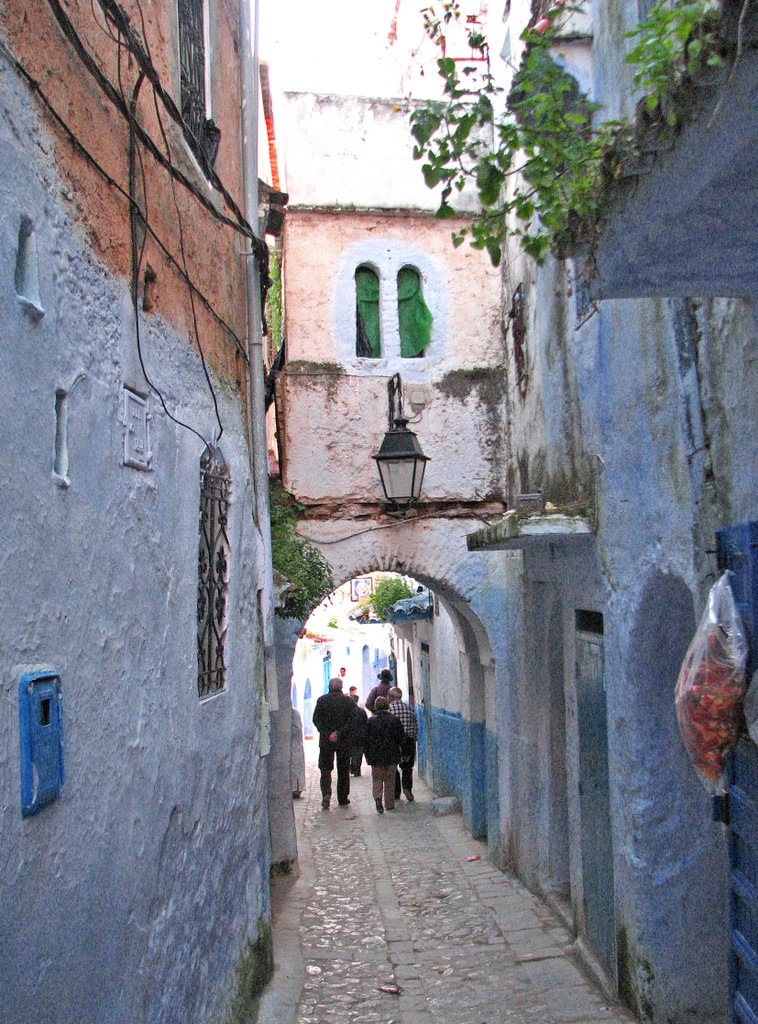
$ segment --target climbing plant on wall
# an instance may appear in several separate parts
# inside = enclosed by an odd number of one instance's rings
[[[454,218],[453,196],[468,184],[474,184],[482,209],[469,225],[452,234],[456,247],[468,237],[474,248],[486,250],[494,266],[500,262],[506,234],[517,235],[524,250],[540,263],[549,250],[559,255],[578,242],[591,251],[611,181],[620,174],[623,160],[636,152],[635,128],[629,121],[596,119],[600,107],[580,94],[575,80],[558,66],[550,52],[560,32],[561,20],[583,7],[556,0],[548,10],[538,4],[535,18],[520,36],[526,46],[502,115],[495,113],[496,99],[501,92],[492,75],[444,56],[438,62],[445,99],[426,103],[410,116],[415,158],[423,161],[422,170],[427,187],[442,185],[438,218]],[[665,1],[654,5],[646,21],[629,34],[638,40],[626,59],[635,66],[634,83],[644,91],[647,112],[673,131],[683,119],[682,83],[705,65],[721,65],[716,0],[699,0],[670,6]],[[427,34],[442,46],[447,23],[461,16],[456,0],[445,0],[438,15],[432,6],[424,11]],[[487,43],[478,25],[469,35],[471,50],[486,56]]]
[[[314,608],[334,590],[333,576],[329,565],[318,550],[295,531],[302,508],[291,495],[273,483],[270,489],[270,505],[273,567],[292,587],[284,596],[282,604],[277,608],[277,614],[285,618],[306,619]]]

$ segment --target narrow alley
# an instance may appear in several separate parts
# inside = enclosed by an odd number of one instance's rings
[[[307,788],[296,805],[300,876],[277,878],[273,887],[273,927],[275,974],[261,1001],[259,1024],[511,1024],[587,1024],[601,1020],[618,1024],[635,1019],[601,995],[581,972],[570,954],[572,938],[553,913],[516,879],[496,869],[487,861],[485,847],[466,833],[460,814],[434,814],[434,796],[420,778],[415,784],[416,802],[399,801],[394,812],[377,815],[371,797],[370,769],[351,781],[350,807],[321,810],[315,744],[306,744]]]

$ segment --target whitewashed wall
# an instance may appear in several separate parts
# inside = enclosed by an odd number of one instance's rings
[[[253,526],[248,454],[239,398],[216,381],[224,433],[221,444],[232,478],[226,690],[200,703],[197,692],[197,602],[200,439],[171,423],[151,395],[153,463],[149,473],[123,465],[123,385],[145,388],[138,368],[128,286],[102,271],[66,206],[51,158],[53,147],[5,63],[0,64],[5,113],[0,125],[0,308],[5,331],[0,349],[0,431],[4,444],[4,485],[0,493],[4,540],[0,562],[3,616],[0,620],[0,820],[3,854],[0,870],[0,1017],[15,1024],[135,1021],[178,1022],[224,1018],[236,982],[235,965],[268,909],[268,832],[265,760],[261,758],[262,649],[256,631],[257,590],[264,585],[260,543]],[[43,662],[59,670],[63,681],[65,784],[60,798],[33,818],[21,818],[18,701],[15,666]],[[144,354],[171,410],[211,440],[218,429],[198,356],[156,316],[144,324]],[[32,220],[37,238],[41,318],[18,302],[13,285],[21,216]],[[68,391],[66,487],[53,473],[56,389]]]

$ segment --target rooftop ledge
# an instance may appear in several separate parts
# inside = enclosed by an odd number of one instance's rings
[[[512,510],[501,519],[466,536],[468,551],[516,549],[541,543],[560,542],[576,542],[594,535],[594,531],[589,520],[583,516],[550,511],[525,514]]]

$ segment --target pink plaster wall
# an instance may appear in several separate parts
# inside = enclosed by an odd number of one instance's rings
[[[405,387],[406,415],[413,416],[408,392],[421,390],[426,405],[412,424],[425,453],[431,457],[424,488],[425,501],[463,502],[501,499],[505,436],[503,430],[505,393],[504,340],[501,328],[501,277],[485,256],[465,245],[455,250],[449,236],[457,224],[414,214],[383,215],[289,210],[284,241],[285,322],[288,365],[280,385],[282,463],[285,487],[306,505],[372,504],[380,498],[378,475],[370,455],[377,451],[387,426],[387,381],[395,371],[401,372]],[[351,247],[378,240],[377,248],[407,245],[422,253],[431,272],[423,287],[427,303],[435,316],[437,334],[428,358],[365,360],[347,358],[336,337],[342,329],[354,332],[355,308],[350,263],[345,261]]]

